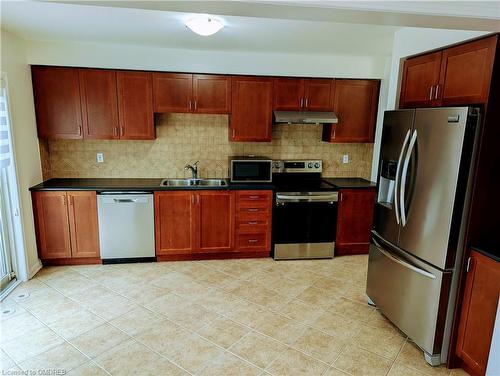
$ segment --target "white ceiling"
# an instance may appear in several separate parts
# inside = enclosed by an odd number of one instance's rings
[[[391,54],[393,33],[401,26],[411,26],[487,30],[500,30],[500,2],[388,2],[282,1],[77,1],[3,1],[1,3],[1,27],[26,39],[32,40],[104,42],[191,49],[229,50],[295,53],[386,56]],[[184,21],[194,13],[209,13],[220,16],[226,27],[212,37],[199,37],[184,27]]]

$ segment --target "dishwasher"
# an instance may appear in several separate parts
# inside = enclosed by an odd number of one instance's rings
[[[149,192],[139,192],[135,191],[125,192],[118,192],[104,191],[97,194],[100,247],[101,257],[103,264],[115,263],[155,261],[154,222],[154,211],[153,194]]]

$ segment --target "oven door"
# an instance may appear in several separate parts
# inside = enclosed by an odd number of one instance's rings
[[[273,217],[273,227],[274,259],[283,259],[324,258],[332,258],[333,254],[336,231],[338,200],[338,192],[309,192],[305,193],[285,192],[278,192],[276,196]]]

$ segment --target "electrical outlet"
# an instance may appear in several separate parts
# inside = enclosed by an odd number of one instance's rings
[[[346,164],[349,163],[349,155],[345,154],[347,155],[343,155],[342,159],[342,163]]]
[[[96,156],[97,163],[103,163],[104,161],[104,157],[103,153],[97,153]]]

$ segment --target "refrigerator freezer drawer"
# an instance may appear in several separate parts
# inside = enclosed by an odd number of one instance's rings
[[[413,340],[420,347],[430,355],[439,354],[441,349],[447,303],[451,278],[451,272],[443,272],[428,265],[401,251],[385,245],[374,237],[370,246],[367,287],[367,294],[385,316]]]

